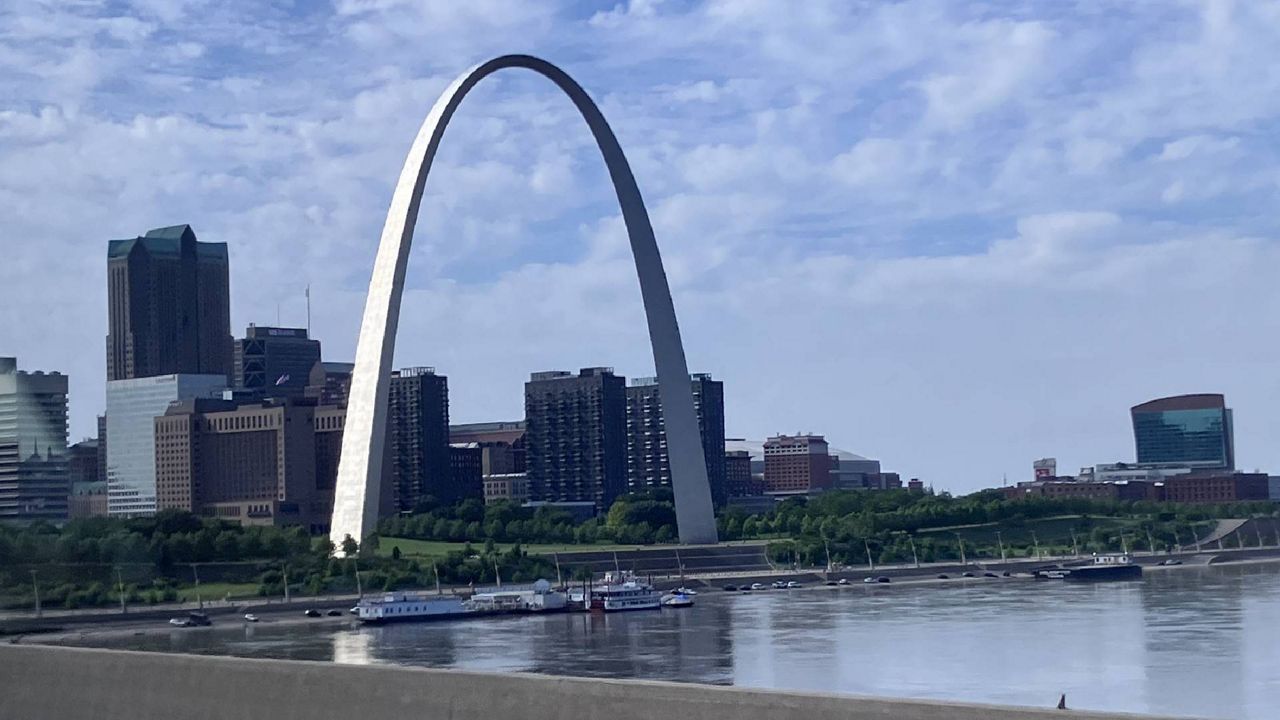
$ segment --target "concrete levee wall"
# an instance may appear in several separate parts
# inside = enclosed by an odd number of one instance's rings
[[[678,717],[684,720],[934,720],[1093,719],[1135,717],[1123,715],[779,692],[676,683],[582,679],[522,674],[494,674],[447,670],[133,652],[42,646],[4,645],[0,647],[0,718],[30,720],[503,720],[647,720]]]

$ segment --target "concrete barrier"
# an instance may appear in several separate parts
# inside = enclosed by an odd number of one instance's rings
[[[714,686],[660,682],[583,679],[523,674],[494,674],[449,670],[133,652],[44,646],[0,645],[0,718],[18,720],[402,720],[652,720],[657,717],[690,720],[972,720],[1113,719],[1138,716],[754,690]]]

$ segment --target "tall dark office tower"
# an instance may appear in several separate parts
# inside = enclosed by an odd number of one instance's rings
[[[387,431],[391,446],[392,480],[395,488],[397,508],[408,512],[426,495],[444,502],[453,502],[464,495],[453,481],[449,443],[448,396],[447,376],[436,375],[433,367],[415,367],[392,372]]]
[[[634,491],[660,486],[671,487],[671,473],[658,387],[657,378],[636,378],[627,389],[627,431],[628,487]],[[709,374],[694,373],[691,378],[695,407],[713,501],[719,507],[727,501],[725,454],[724,404],[723,383],[712,379]]]
[[[67,404],[68,378],[58,373],[17,371],[16,358],[0,356],[0,520],[62,520],[67,518],[70,487],[67,452]]]
[[[321,346],[319,342],[308,338],[307,330],[298,328],[257,327],[251,324],[246,330],[244,338],[235,341],[233,361],[234,371],[234,389],[262,397],[302,397],[309,382],[310,373],[321,358]]]
[[[107,339],[107,380],[120,380],[172,374],[220,374],[232,379],[232,339],[230,334],[228,253],[226,243],[199,243],[189,225],[181,225],[151,230],[144,236],[127,240],[111,240],[108,249],[109,328]]]
[[[535,372],[525,386],[526,432],[526,463],[530,500],[554,502],[594,502],[598,511],[605,511],[626,488],[626,397],[625,378],[613,374],[612,368],[583,368],[577,376],[565,371]]]
[[[1156,399],[1131,408],[1137,463],[1170,463],[1196,467],[1234,469],[1234,447],[1231,409],[1226,407],[1224,396],[1220,394],[1190,394]]]

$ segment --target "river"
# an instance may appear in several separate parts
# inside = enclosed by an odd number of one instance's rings
[[[285,623],[168,631],[130,637],[88,636],[78,643],[103,647],[359,663],[378,663],[595,677],[655,679],[896,697],[927,698],[1051,707],[1065,691],[1070,708],[1257,720],[1280,717],[1280,563],[1149,570],[1141,582],[1090,584],[1002,579],[953,580],[929,584],[822,587],[737,594],[703,592],[692,609],[637,612],[603,616],[576,614],[356,628]]]

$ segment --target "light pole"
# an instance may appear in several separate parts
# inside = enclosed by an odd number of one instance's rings
[[[200,591],[200,583],[196,564],[192,562],[191,567],[193,572],[195,592],[197,596],[198,608],[202,610],[203,606],[202,597]]]
[[[1035,553],[1038,560],[1042,560],[1043,559],[1038,542],[1037,534],[1033,531],[1031,531],[1031,535],[1033,540],[1033,544]]]
[[[957,538],[959,544],[960,560],[962,566],[967,564],[964,547],[963,539],[959,533],[953,533]]]
[[[34,595],[35,614],[37,618],[42,617],[42,608],[39,594],[37,578],[37,571],[33,568],[30,572],[32,578]]]
[[[908,535],[908,539],[912,550],[914,566],[919,569],[920,563],[918,556],[916,547],[912,536]]]
[[[1000,531],[996,531],[998,542],[1002,563],[1006,561],[1006,555],[1002,540],[1002,534]]]
[[[1078,557],[1079,553],[1077,537],[1073,528],[1071,532],[1073,548],[1073,557]]]
[[[118,591],[122,614],[127,613],[126,599],[122,577],[121,569],[118,565],[116,569],[118,585]]]
[[[869,541],[864,537],[864,545],[868,561],[869,569],[874,570],[875,568],[874,562],[872,556],[869,545]]]
[[[284,603],[290,603],[290,595],[287,571],[287,564],[282,564],[282,573],[283,585]]]
[[[1149,545],[1150,552],[1151,556],[1156,554],[1156,550],[1153,537],[1150,531],[1146,532]]]

